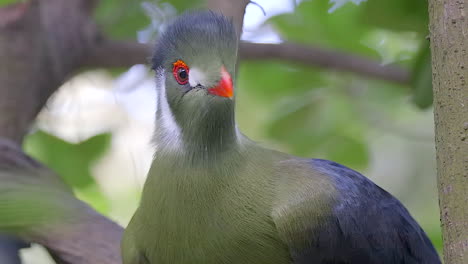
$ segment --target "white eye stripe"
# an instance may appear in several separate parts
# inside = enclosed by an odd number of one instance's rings
[[[192,87],[194,87],[200,84],[201,85],[206,85],[206,76],[202,71],[195,67],[194,67],[190,69],[189,74],[189,82]]]
[[[160,147],[168,147],[171,149],[181,149],[181,129],[177,123],[167,101],[164,70],[160,68],[157,72],[156,82],[157,92],[157,111],[159,111],[160,118],[156,121],[156,129],[162,132],[162,136],[157,143],[157,145],[163,145]]]

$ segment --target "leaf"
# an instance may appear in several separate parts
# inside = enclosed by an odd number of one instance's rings
[[[170,0],[172,1],[167,1],[173,6],[180,12],[182,12],[186,10],[195,9],[205,8],[206,6],[205,0],[189,0],[191,1],[183,0]]]
[[[144,14],[140,4],[143,1],[137,0],[101,0],[95,12],[95,17],[98,23],[103,27],[106,34],[116,38],[125,39],[131,38],[136,39],[137,32],[150,24],[150,18]]]
[[[370,25],[372,25],[398,31],[415,31],[424,33],[428,31],[428,9],[427,0],[369,0],[361,5],[366,10],[362,15],[362,20]]]
[[[238,86],[249,91],[252,95],[256,95],[259,100],[270,101],[275,101],[285,97],[284,96],[301,94],[312,89],[325,85],[327,81],[325,77],[320,70],[281,62],[273,62],[269,61],[257,62],[246,61],[241,64],[239,76]]]
[[[367,147],[364,142],[363,131],[363,126],[355,109],[354,103],[345,96],[335,92],[329,88],[323,88],[294,97],[285,98],[282,103],[278,104],[277,109],[272,115],[272,119],[268,125],[268,136],[276,140],[289,147],[292,153],[299,156],[329,158],[351,166],[361,168],[367,165],[368,159]]]
[[[359,54],[377,57],[377,53],[362,43],[362,39],[368,32],[371,28],[369,25],[361,23],[359,18],[362,16],[363,10],[360,6],[349,5],[345,8],[341,8],[330,14],[328,11],[330,6],[328,1],[320,0],[315,0],[311,1],[305,1],[301,3],[293,14],[284,14],[272,17],[269,21],[285,40],[305,44],[312,44],[341,50]]]
[[[417,58],[414,65],[411,82],[411,85],[413,89],[413,96],[412,100],[418,107],[422,109],[426,109],[432,105],[433,101],[432,73],[431,54],[429,43],[425,43],[425,44]]]
[[[26,137],[24,144],[24,148],[28,154],[40,161],[60,175],[65,182],[67,184],[75,189],[77,195],[80,199],[93,205],[95,209],[102,213],[106,213],[109,208],[109,204],[107,200],[100,191],[96,184],[94,179],[91,174],[91,167],[104,152],[108,149],[110,142],[111,134],[103,134],[95,136],[79,144],[71,144],[42,131],[39,131]]]
[[[199,0],[194,0],[190,1],[182,0],[167,1],[151,0],[146,1],[138,0],[101,0],[96,10],[95,16],[99,24],[103,26],[105,32],[111,36],[122,39],[135,38],[137,37],[137,33],[149,27],[156,27],[152,21],[153,19],[157,19],[159,23],[167,23],[171,21],[173,14],[169,14],[170,18],[165,16],[164,12],[168,10],[164,9],[164,5],[170,5],[177,9],[178,12],[197,7],[202,7],[203,1]],[[160,7],[160,17],[150,17],[144,10],[143,4]]]
[[[0,0],[0,7],[12,4],[21,2],[25,2],[25,0]]]
[[[362,138],[358,139],[340,135],[335,136],[331,136],[327,141],[322,143],[318,152],[322,153],[324,157],[323,158],[331,160],[342,164],[358,170],[366,167],[368,163],[369,159],[369,153],[367,145]]]
[[[68,185],[77,188],[83,188],[91,186],[95,184],[93,177],[91,175],[90,168],[93,164],[104,152],[109,146],[111,134],[104,134],[93,137],[79,144],[72,144],[39,130],[38,132],[28,136],[25,141],[24,147],[29,154],[52,169],[60,175]]]
[[[88,187],[75,190],[75,194],[77,198],[85,202],[86,203],[91,204],[95,210],[99,212],[104,214],[109,210],[110,206],[110,202],[103,195],[98,185],[92,185]]]

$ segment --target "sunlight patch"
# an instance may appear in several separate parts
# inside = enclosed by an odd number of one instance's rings
[[[347,2],[351,2],[357,5],[358,5],[362,2],[367,1],[365,0],[330,0],[330,4],[331,3],[334,5],[327,11],[330,13],[334,12],[335,11],[339,8],[346,4]]]

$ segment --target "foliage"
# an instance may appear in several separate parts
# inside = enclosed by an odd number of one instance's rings
[[[0,7],[6,5],[8,5],[21,2],[25,2],[27,0],[0,0]]]
[[[101,212],[106,210],[107,206],[104,198],[96,186],[96,182],[92,176],[90,169],[94,163],[107,149],[111,138],[109,134],[104,134],[96,136],[78,144],[74,144],[66,142],[56,137],[42,131],[38,131],[27,137],[24,143],[24,148],[28,154],[37,159],[48,167],[53,169],[57,173],[62,176],[63,180],[77,191],[79,197],[86,201],[91,200],[94,206]]]
[[[136,37],[138,31],[142,30],[152,22],[156,21],[159,23],[167,23],[170,18],[165,16],[165,3],[157,0],[144,1],[138,0],[102,0],[96,11],[96,18],[99,23],[104,26],[106,33],[114,37],[127,39]],[[189,1],[183,0],[170,1],[170,5],[180,12],[186,9],[201,7],[202,1],[198,0]],[[145,6],[149,7],[156,12],[145,12]],[[159,26],[154,24],[151,26]]]
[[[431,106],[433,101],[432,78],[431,52],[430,50],[429,43],[425,43],[424,47],[422,47],[418,55],[417,55],[415,64],[413,70],[412,78],[413,96],[413,102],[419,107],[423,109],[427,108]],[[428,89],[429,86],[432,89]]]
[[[113,37],[126,39],[129,38],[135,38],[136,32],[150,23],[150,19],[142,13],[141,4],[140,0],[105,0],[101,1],[96,11],[96,20],[103,26],[106,33]]]
[[[366,131],[370,129],[368,115],[363,115],[359,109],[376,107],[378,111],[393,111],[383,106],[396,101],[402,104],[405,94],[404,87],[393,85],[391,89],[384,89],[382,85],[374,83],[371,89],[349,86],[350,83],[363,81],[359,77],[346,74],[308,68],[297,65],[289,65],[282,62],[245,62],[240,67],[240,86],[253,96],[276,109],[272,111],[265,125],[267,137],[288,146],[293,153],[303,156],[316,156],[333,159],[357,169],[366,167],[369,155],[366,140]],[[397,61],[404,67],[415,67],[415,102],[423,101],[427,104],[417,103],[418,106],[427,107],[428,100],[426,91],[431,91],[431,86],[427,84],[427,76],[421,70],[428,68],[428,61],[416,60],[418,53],[408,47],[405,32],[418,30],[419,39],[423,36],[421,24],[427,23],[427,16],[421,15],[419,11],[411,8],[420,8],[419,2],[411,4],[403,0],[379,5],[378,1],[370,1],[357,5],[341,2],[344,6],[329,13],[330,5],[327,1],[302,1],[294,13],[277,15],[266,22],[273,25],[285,40],[306,44],[327,47],[372,58],[391,62],[405,57],[406,61]],[[364,93],[371,93],[382,96],[374,97],[375,101],[363,100],[358,96],[370,96]],[[411,22],[404,22],[400,16],[407,16],[412,10],[416,12],[415,16],[411,16]],[[382,34],[388,38],[387,43],[380,44]],[[401,43],[399,51],[391,50],[397,43]],[[396,12],[389,12],[381,7],[385,5]],[[395,20],[402,22],[398,27],[394,24]],[[373,37],[379,32],[384,32],[377,38]],[[356,106],[356,100],[363,104]],[[403,31],[400,36],[397,29]],[[385,12],[385,17],[378,15]],[[411,27],[404,26],[411,23]]]
[[[372,25],[388,29],[399,31],[413,31],[425,34],[428,32],[428,8],[426,0],[414,0],[410,1],[404,0],[394,0],[390,1],[386,0],[370,0],[362,4],[364,5],[362,7],[366,15],[362,17],[363,20]]]

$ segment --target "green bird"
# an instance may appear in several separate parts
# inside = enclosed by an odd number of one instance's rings
[[[440,263],[437,253],[424,232],[398,200],[357,172],[331,161],[316,159],[305,159],[268,149],[250,140],[239,131],[235,121],[234,79],[237,59],[238,41],[234,27],[228,19],[217,13],[208,11],[183,14],[168,26],[158,41],[152,62],[156,74],[157,106],[154,140],[156,148],[155,156],[144,186],[140,204],[124,233],[122,244],[123,264],[281,264],[344,263],[355,264],[378,263]]]

